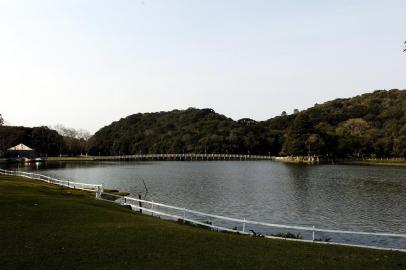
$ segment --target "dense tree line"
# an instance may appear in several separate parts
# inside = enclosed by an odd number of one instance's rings
[[[60,124],[53,127],[63,138],[64,146],[62,150],[62,154],[73,155],[83,155],[87,153],[88,147],[88,141],[91,135],[88,131],[81,129],[77,129],[66,127]]]
[[[292,122],[287,130],[282,153],[289,155],[316,155],[336,157],[406,157],[406,90],[391,90],[389,91],[377,91],[347,99],[338,99],[315,106],[298,114]]]
[[[54,130],[52,130],[47,127],[36,127],[32,128],[24,127],[4,126],[0,126],[0,152],[4,154],[7,150],[7,149],[16,145],[22,143],[32,148],[36,151],[39,156],[58,156],[64,146],[63,137]]]
[[[94,154],[111,155],[145,153],[258,153],[265,154],[277,152],[281,147],[281,140],[271,135],[270,129],[263,124],[250,119],[243,119],[236,121],[216,113],[210,109],[200,109],[190,108],[186,110],[176,110],[169,112],[148,113],[131,115],[99,130],[90,141],[90,152]]]
[[[31,128],[26,127],[6,126],[0,125],[0,156],[5,154],[9,148],[21,143],[25,144],[36,151],[37,155],[42,157],[51,156],[69,155],[70,156],[85,154],[88,147],[87,144],[90,135],[87,131],[81,130],[76,130],[58,125],[56,130],[44,126]]]
[[[111,155],[144,153],[241,153],[300,156],[315,155],[334,158],[341,157],[406,157],[406,90],[394,90],[386,91],[382,90],[347,99],[337,99],[308,109],[300,112],[296,110],[289,116],[285,111],[279,116],[266,121],[258,122],[251,119],[243,119],[236,121],[216,113],[210,109],[200,109],[190,108],[186,110],[176,110],[169,112],[148,113],[131,115],[99,130],[89,142],[89,149],[92,154]]]
[[[92,137],[87,131],[70,129],[60,125],[56,126],[55,130],[44,127],[31,128],[2,126],[2,119],[0,115],[0,152],[4,150],[21,142],[33,148],[41,155],[45,156],[90,154],[95,155],[113,155],[159,153],[228,153],[295,156],[318,156],[331,158],[354,157],[406,157],[406,90],[381,90],[347,99],[338,99],[318,105],[303,111],[294,110],[293,114],[283,113],[279,116],[263,121],[258,122],[251,119],[242,119],[237,121],[215,112],[211,109],[200,109],[192,108],[167,112],[136,114],[121,119],[101,129]]]

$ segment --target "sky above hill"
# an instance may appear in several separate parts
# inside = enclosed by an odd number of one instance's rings
[[[0,0],[0,112],[9,124],[30,126],[63,124],[70,127],[87,129],[93,132],[105,125],[133,113],[159,111],[192,107],[211,108],[234,119],[245,118],[264,120],[279,114],[283,111],[292,112],[294,108],[302,109],[339,97],[349,97],[377,89],[406,88],[406,53],[402,53],[406,34],[406,0],[329,1],[213,0],[119,0],[36,0]]]

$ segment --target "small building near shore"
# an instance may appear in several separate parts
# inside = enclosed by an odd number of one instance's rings
[[[35,159],[36,157],[36,155],[35,150],[23,144],[19,144],[15,146],[8,149],[7,152],[6,156],[10,158],[20,158]]]

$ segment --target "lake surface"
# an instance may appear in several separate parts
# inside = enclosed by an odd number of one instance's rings
[[[21,170],[36,170],[43,174],[79,182],[104,184],[105,188],[112,188],[136,194],[139,192],[144,193],[143,178],[149,190],[147,199],[209,213],[233,217],[280,224],[315,226],[321,228],[375,232],[406,233],[406,168],[399,167],[344,165],[307,165],[287,164],[269,161],[201,161],[197,162],[166,161],[162,162],[56,162],[25,167],[19,165]],[[406,248],[406,239],[390,239],[365,238],[356,239],[352,236],[340,236],[340,240],[364,244],[370,244]]]

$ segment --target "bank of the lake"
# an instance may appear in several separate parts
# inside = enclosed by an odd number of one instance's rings
[[[369,159],[344,159],[326,160],[322,158],[318,159],[319,158],[310,159],[309,161],[308,157],[300,156],[295,157],[291,156],[285,157],[271,157],[270,160],[275,161],[286,163],[301,164],[333,164],[350,165],[391,166],[406,166],[406,159],[402,158]],[[93,161],[98,162],[97,157],[89,156],[57,156],[53,157],[47,157],[42,159],[42,161],[47,162],[88,162]],[[14,159],[10,159],[0,158],[0,164],[23,163],[25,162],[22,160]],[[124,158],[121,159],[116,157],[107,160],[116,160],[129,161],[136,160],[138,159]],[[149,161],[154,159],[148,158],[140,159],[140,161]],[[200,159],[190,160],[191,161],[201,161]],[[170,159],[170,161],[175,161],[178,159]],[[178,161],[188,161],[188,159],[180,160]],[[157,160],[166,160],[164,159],[155,159]],[[226,159],[218,159],[221,160],[228,160]],[[235,159],[228,159],[231,160],[237,160]]]
[[[406,254],[399,252],[295,242],[280,240],[273,240],[230,234],[213,232],[151,217],[140,215],[120,206],[94,199],[94,195],[86,192],[70,190],[36,181],[0,175],[0,212],[2,216],[0,220],[0,241],[3,247],[0,251],[0,262],[3,269],[162,269],[339,269],[403,269],[406,265]]]
[[[376,165],[377,166],[406,166],[406,160],[402,159],[366,159],[362,160],[338,160],[337,162],[338,164],[349,165],[368,165],[372,166]]]
[[[309,158],[306,156],[287,156],[285,157],[274,157],[273,160],[286,163],[303,164],[330,164],[353,165],[366,165],[389,166],[406,166],[406,158],[380,158],[350,159],[351,158],[343,159],[326,159],[322,157],[313,157]]]
[[[88,162],[50,162],[35,164],[12,164],[3,168],[41,173],[55,178],[90,184],[103,184],[105,188],[127,192],[134,196],[140,193],[144,194],[143,180],[149,189],[148,199],[158,202],[212,214],[237,218],[244,218],[262,222],[329,229],[405,234],[406,216],[402,214],[406,208],[406,180],[405,167],[387,166],[335,165],[326,165],[314,166],[265,161],[147,161],[104,161],[100,162],[90,161]],[[379,237],[316,233],[317,238],[331,238],[331,241],[367,245],[379,245],[383,247],[406,249],[406,239],[390,239]],[[283,231],[261,226],[253,226],[248,228],[264,234],[276,234]],[[217,224],[218,220],[201,219],[202,223],[207,221],[230,228],[238,225],[233,223]],[[302,231],[296,231],[307,239],[312,236]]]

